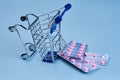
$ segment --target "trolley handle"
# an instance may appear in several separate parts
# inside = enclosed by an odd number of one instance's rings
[[[62,20],[62,18],[66,11],[68,11],[71,7],[72,5],[69,3],[65,5],[64,8],[65,8],[63,12],[60,14],[62,15],[60,15],[55,18],[54,23],[51,28],[50,32],[51,34],[56,30],[57,24],[59,24]]]
[[[62,20],[62,18],[66,11],[69,11],[67,10],[71,9],[71,4],[69,3],[65,5],[64,8],[65,8],[63,12],[62,11],[61,15],[55,18],[55,24],[57,24],[61,22]]]

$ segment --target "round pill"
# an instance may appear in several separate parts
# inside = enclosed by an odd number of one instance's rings
[[[89,59],[88,61],[86,58],[85,63],[89,63]]]
[[[88,52],[84,52],[86,53],[83,55],[88,56],[89,55]]]
[[[85,46],[83,45],[79,48],[83,48],[84,50]]]
[[[85,49],[83,48],[78,49],[81,51],[82,51]]]
[[[79,60],[82,61],[83,61],[83,57],[79,57]]]
[[[77,65],[79,68],[83,65],[81,63],[77,63]]]
[[[97,57],[97,54],[95,53],[91,55],[94,57]]]
[[[71,59],[71,63],[75,64],[76,60],[75,59]]]
[[[73,50],[74,46],[70,46],[69,49]]]
[[[78,53],[77,56],[79,59],[82,55]]]
[[[99,64],[104,65],[104,61],[102,59],[99,63]]]
[[[88,67],[83,67],[83,70],[86,72],[88,72]]]
[[[70,52],[74,49],[69,48],[68,47],[68,51]]]
[[[71,52],[67,51],[66,54],[67,52],[67,56],[70,56]]]
[[[92,67],[96,67],[96,64],[94,63],[91,64]]]
[[[84,52],[80,50],[79,49],[78,53],[81,54]]]
[[[72,47],[76,46],[74,45],[76,44],[71,44]]]
[[[68,60],[69,60],[69,56],[66,56],[65,59]]]
[[[76,44],[76,42],[74,41],[70,44]]]

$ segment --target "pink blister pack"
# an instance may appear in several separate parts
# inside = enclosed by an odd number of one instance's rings
[[[86,72],[90,72],[96,70],[100,68],[100,66],[104,66],[107,65],[109,57],[108,55],[99,55],[101,54],[87,52],[88,45],[85,43],[79,43],[74,41],[70,41],[72,42],[69,42],[67,46],[65,48],[61,53],[58,53],[59,56],[75,66],[79,69],[82,70],[82,71],[88,73]]]

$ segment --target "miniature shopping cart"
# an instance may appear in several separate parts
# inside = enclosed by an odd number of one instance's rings
[[[21,53],[21,58],[24,60],[31,60],[36,53],[39,53],[42,58],[43,61],[46,62],[54,62],[54,61],[57,57],[57,56],[56,52],[57,53],[64,49],[66,45],[66,43],[61,34],[61,24],[62,18],[65,12],[71,8],[71,4],[67,3],[69,4],[67,4],[63,7],[57,10],[52,11],[48,13],[43,14],[39,16],[38,16],[34,14],[27,14],[24,16],[22,16],[20,17],[21,21],[26,21],[28,23],[28,27],[27,28],[22,25],[18,24],[17,24],[13,26],[11,26],[8,28],[11,32],[16,31],[23,45],[26,52],[22,54]],[[24,41],[22,39],[17,26],[21,27],[27,31],[30,31],[32,39],[32,42],[25,42],[24,44]]]

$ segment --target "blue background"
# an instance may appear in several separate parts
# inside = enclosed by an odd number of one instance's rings
[[[119,80],[120,78],[120,61],[119,63],[120,55],[120,46],[119,48],[120,42],[120,0],[0,0],[0,80],[49,80],[101,80],[112,80],[114,79]],[[83,73],[77,69],[71,66],[65,62],[63,60],[59,59],[54,63],[53,64],[41,62],[40,56],[36,55],[33,60],[29,62],[21,60],[19,56],[20,56],[20,53],[24,52],[24,50],[22,46],[16,33],[11,33],[8,31],[8,27],[17,23],[23,24],[19,19],[19,17],[28,13],[34,13],[38,15],[57,9],[64,6],[68,2],[72,4],[72,6],[71,10],[67,12],[63,18],[62,25],[62,34],[67,43],[68,41],[74,40],[78,42],[85,42],[87,43],[89,47],[88,51],[91,52],[95,52],[101,54],[109,54],[110,56],[110,61],[108,65],[109,66],[101,67],[101,69],[88,74]],[[29,34],[25,34],[26,37]]]

